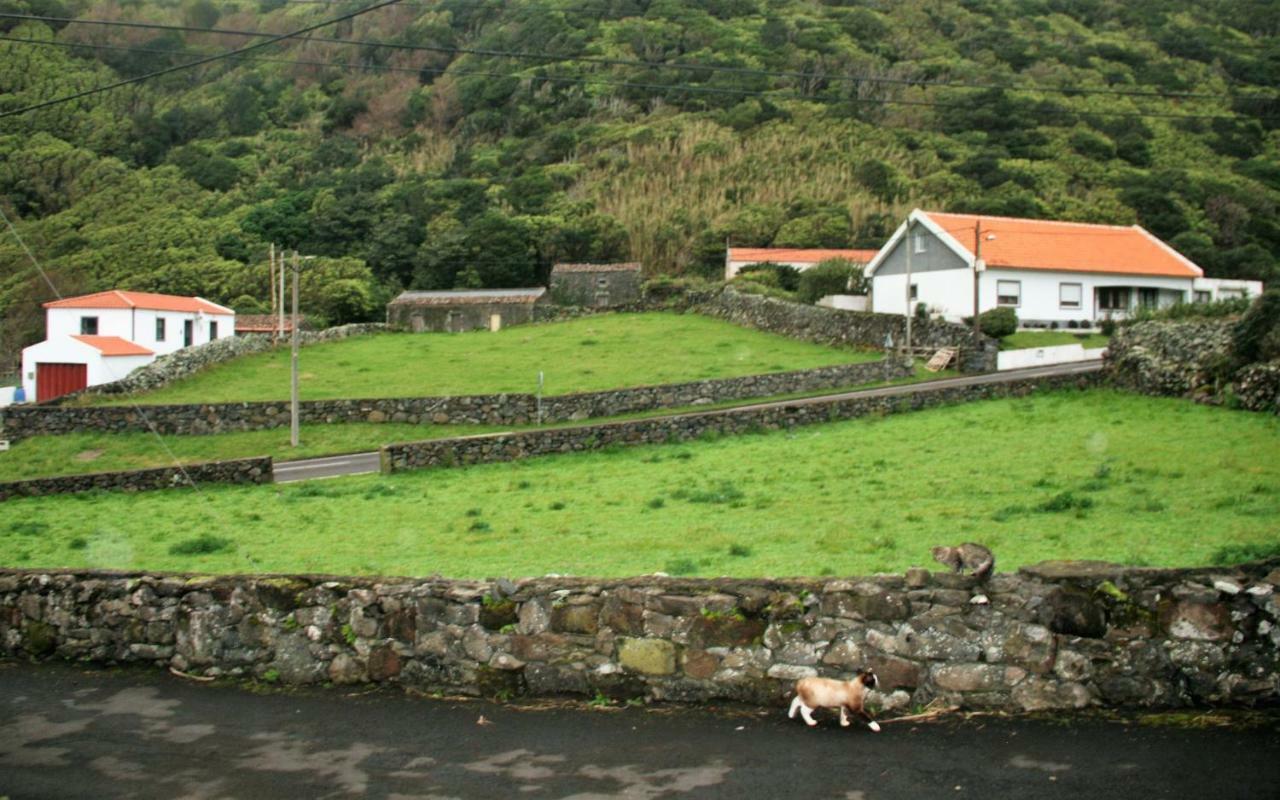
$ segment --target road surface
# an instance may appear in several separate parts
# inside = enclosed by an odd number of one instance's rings
[[[713,414],[786,405],[802,405],[854,398],[896,396],[948,388],[1005,382],[1021,379],[1093,372],[1103,368],[1100,360],[955,377],[925,382],[827,394],[799,399],[758,403],[705,412],[689,412],[687,415]],[[354,454],[281,462],[274,464],[275,482],[280,483],[374,472],[381,470],[378,451]],[[652,416],[687,416],[684,414],[665,414],[656,410]]]
[[[1142,724],[1091,717],[1010,720],[993,717],[941,722],[886,724],[878,735],[859,727],[843,729],[829,719],[812,731],[779,710],[593,709],[580,705],[521,709],[486,703],[421,698],[390,690],[249,691],[239,686],[192,683],[152,669],[97,670],[52,663],[39,666],[0,662],[0,795],[14,798],[517,798],[827,798],[877,800],[940,798],[1142,798],[1275,798],[1280,784],[1280,717],[1274,713],[1259,723],[1204,727]]]

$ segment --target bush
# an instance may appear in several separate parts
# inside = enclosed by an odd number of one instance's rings
[[[1067,328],[1072,330],[1076,330],[1079,326],[1076,320],[1068,320],[1066,324]]]
[[[1104,319],[1099,326],[1100,333],[1105,336],[1109,337],[1114,335],[1117,326],[1115,321],[1111,319]]]
[[[1254,301],[1234,328],[1232,348],[1236,363],[1240,365],[1269,361],[1280,357],[1280,290],[1273,289],[1265,292]]]
[[[928,305],[922,302],[918,302],[915,307],[914,315],[916,320],[921,322],[925,322],[929,321],[930,317],[929,309]]]
[[[865,293],[865,280],[858,265],[845,259],[828,259],[799,274],[797,293],[797,299],[801,302],[813,304],[826,295],[843,294],[851,291],[851,282],[856,288],[852,290],[856,293]]]
[[[982,333],[993,338],[1001,338],[1011,335],[1018,329],[1018,319],[1016,313],[1011,308],[997,308],[981,313],[980,320]],[[972,325],[972,318],[965,318],[965,324]]]
[[[750,273],[752,274],[749,280],[766,285],[776,286],[788,292],[794,292],[799,288],[801,272],[792,266],[767,262],[763,262],[745,267],[736,277],[742,277]]]

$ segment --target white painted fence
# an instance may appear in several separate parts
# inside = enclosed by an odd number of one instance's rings
[[[867,296],[863,295],[826,295],[818,300],[816,305],[835,309],[857,311],[868,311]]]
[[[997,369],[1001,371],[1101,359],[1107,348],[1085,349],[1080,343],[1055,346],[1004,351],[999,352],[997,358]]]

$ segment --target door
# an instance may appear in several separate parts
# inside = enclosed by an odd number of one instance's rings
[[[183,335],[184,347],[188,347],[192,345],[193,339],[193,320],[185,320],[184,323]]]
[[[41,402],[84,389],[87,385],[87,364],[43,363],[38,362],[36,366],[36,401]]]
[[[501,314],[491,314],[489,321],[489,331],[496,332],[502,329],[502,318]]]

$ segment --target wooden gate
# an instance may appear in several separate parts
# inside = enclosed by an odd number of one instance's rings
[[[83,389],[87,387],[87,364],[51,363],[42,363],[38,362],[36,366],[36,401],[41,402]]]

